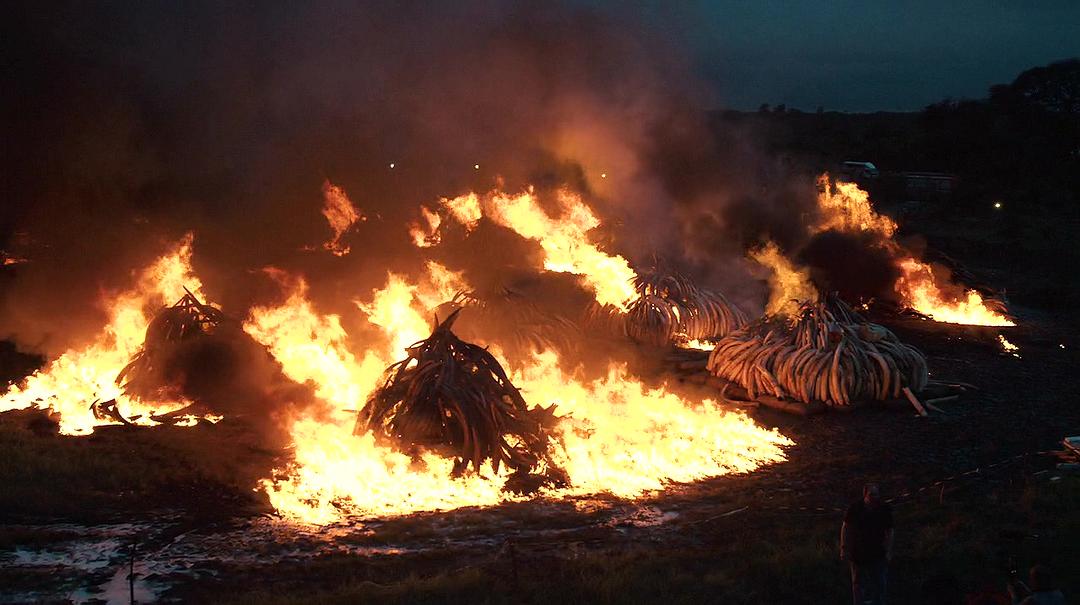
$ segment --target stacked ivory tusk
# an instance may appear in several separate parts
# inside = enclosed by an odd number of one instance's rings
[[[744,387],[752,398],[760,394],[806,402],[819,401],[831,406],[850,406],[855,402],[898,398],[904,386],[918,392],[926,386],[928,379],[926,359],[917,349],[903,343],[886,327],[867,322],[840,300],[831,296],[827,302],[803,303],[795,319],[775,318],[755,323],[723,338],[709,355],[707,368],[714,375]]]
[[[515,367],[531,358],[534,353],[552,350],[562,355],[573,355],[578,351],[582,340],[581,330],[576,323],[559,314],[546,311],[530,300],[526,294],[507,288],[481,295],[475,292],[458,292],[453,299],[442,304],[435,311],[436,317],[443,318],[458,310],[463,310],[454,328],[464,339],[498,345],[510,367]]]
[[[746,325],[748,320],[744,312],[718,292],[699,288],[687,278],[674,271],[653,269],[635,277],[634,284],[639,296],[629,303],[627,312],[623,314],[613,308],[595,305],[590,309],[588,321],[594,325],[606,325],[609,331],[622,334],[636,341],[661,346],[680,340],[714,339],[722,337]]]

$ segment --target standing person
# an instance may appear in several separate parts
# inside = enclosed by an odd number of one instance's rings
[[[841,532],[841,559],[848,561],[850,565],[853,599],[854,605],[884,605],[886,601],[887,564],[890,560],[894,534],[892,513],[889,505],[881,501],[879,488],[875,483],[864,486],[862,499],[852,504],[846,512]]]

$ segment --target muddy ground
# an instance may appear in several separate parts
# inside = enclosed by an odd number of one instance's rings
[[[26,413],[0,414],[0,602],[128,602],[128,567],[134,565],[137,600],[254,603],[360,602],[633,602],[848,603],[845,566],[837,560],[836,536],[843,510],[866,480],[879,481],[895,508],[898,525],[890,591],[895,603],[919,603],[924,591],[961,596],[1000,591],[1010,570],[1041,562],[1052,565],[1067,593],[1080,599],[1080,479],[1058,471],[1051,456],[1062,436],[1080,434],[1080,359],[1080,315],[1013,305],[1020,327],[999,329],[942,325],[913,318],[890,317],[882,320],[928,355],[933,378],[975,384],[979,390],[924,418],[909,410],[868,409],[801,418],[761,409],[751,415],[795,440],[787,461],[752,473],[681,485],[633,502],[604,497],[529,502],[377,520],[363,519],[326,528],[298,527],[275,517],[252,486],[288,453],[263,449],[237,420],[179,430],[108,428],[83,438],[36,435],[26,427]],[[5,349],[4,374],[13,379],[33,364]],[[1020,347],[1018,357],[1001,350],[998,334]]]

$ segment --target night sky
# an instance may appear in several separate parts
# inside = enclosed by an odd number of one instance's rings
[[[664,29],[688,50],[698,70],[715,89],[718,105],[738,109],[755,109],[764,102],[813,111],[818,107],[841,111],[916,110],[944,98],[983,98],[991,84],[1006,83],[1027,68],[1080,55],[1080,1],[999,2],[979,1],[944,2],[930,1],[881,2],[877,1],[726,1],[642,2],[635,5],[648,21]],[[627,5],[619,2],[617,11],[627,11]],[[597,7],[605,3],[585,2]]]

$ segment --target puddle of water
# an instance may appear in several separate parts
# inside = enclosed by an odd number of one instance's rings
[[[541,526],[523,526],[492,513],[491,523],[477,524],[474,516],[459,524],[454,516],[416,519],[417,529],[432,529],[402,544],[364,545],[364,539],[379,536],[380,521],[348,522],[322,527],[300,525],[273,516],[239,519],[182,531],[183,517],[173,514],[160,515],[155,523],[125,523],[94,525],[55,524],[36,526],[13,526],[18,529],[47,531],[62,538],[33,548],[22,546],[8,552],[0,551],[0,563],[15,577],[24,570],[28,587],[0,587],[0,602],[30,602],[65,599],[74,602],[129,603],[132,586],[129,582],[130,547],[136,541],[134,593],[138,603],[152,603],[161,599],[168,589],[178,584],[216,575],[220,566],[267,566],[286,561],[297,561],[330,554],[361,556],[394,556],[432,548],[492,546],[511,534],[516,537],[553,536],[591,526],[609,527],[619,529],[656,527],[674,520],[679,514],[641,505],[614,506],[592,502],[574,507],[579,515],[585,510],[603,515],[603,519],[582,520],[583,524],[555,529]],[[462,530],[453,538],[453,529]]]

